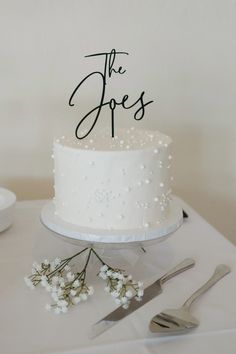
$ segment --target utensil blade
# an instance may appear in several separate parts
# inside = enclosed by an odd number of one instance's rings
[[[191,258],[187,258],[182,261],[160,278],[144,289],[144,294],[141,301],[137,301],[134,296],[130,301],[129,309],[125,309],[121,306],[119,307],[92,326],[91,336],[94,338],[99,334],[103,333],[106,329],[110,328],[114,325],[120,320],[124,318],[138,309],[157,296],[162,292],[162,286],[166,281],[183,272],[191,268],[195,265],[195,261]]]
[[[92,327],[92,330],[89,337],[94,338],[106,331],[108,329],[112,327],[119,321],[135,311],[151,300],[162,292],[162,289],[160,280],[157,280],[152,284],[144,289],[144,293],[143,297],[141,301],[137,301],[134,297],[131,299],[130,304],[128,309],[125,309],[121,306],[116,309],[112,312],[99,321],[95,323]]]
[[[93,339],[100,335],[110,328],[114,326],[116,323],[116,321],[107,321],[102,319],[93,325],[92,326],[91,332],[89,334],[89,339]]]

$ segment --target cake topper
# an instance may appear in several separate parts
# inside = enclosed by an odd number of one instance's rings
[[[103,52],[87,55],[85,56],[86,58],[100,56],[104,56],[104,64],[103,71],[96,71],[92,72],[85,77],[76,87],[72,93],[69,100],[69,105],[74,106],[73,100],[76,94],[78,95],[79,90],[84,83],[89,80],[93,77],[98,77],[101,81],[101,96],[99,104],[97,105],[84,116],[79,122],[75,130],[75,134],[78,139],[82,139],[88,136],[91,132],[95,126],[97,122],[103,107],[109,106],[111,113],[111,136],[114,137],[115,135],[115,110],[117,106],[121,106],[125,109],[129,109],[136,106],[136,110],[134,114],[134,119],[138,121],[144,117],[145,113],[145,107],[154,101],[145,102],[144,97],[146,91],[142,91],[140,95],[136,101],[128,104],[129,99],[129,95],[126,93],[120,101],[113,98],[109,100],[105,101],[106,85],[113,75],[117,74],[121,75],[125,74],[126,70],[121,66],[117,68],[114,67],[117,56],[128,55],[130,53],[119,51],[115,51],[117,50],[113,49],[109,52]],[[86,133],[80,135],[79,128],[80,130],[81,125],[86,119],[93,114],[95,115],[92,125]]]

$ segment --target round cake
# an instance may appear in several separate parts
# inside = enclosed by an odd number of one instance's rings
[[[171,179],[170,170],[172,157],[171,152],[171,138],[157,131],[139,130],[133,128],[117,131],[116,136],[112,138],[108,129],[85,139],[68,138],[64,136],[54,141],[53,153],[54,163],[55,194],[54,201],[56,215],[66,222],[90,229],[103,230],[144,230],[156,228],[168,218],[171,196]]]

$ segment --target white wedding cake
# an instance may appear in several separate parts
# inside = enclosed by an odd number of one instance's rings
[[[157,131],[138,130],[130,127],[130,129],[117,131],[115,137],[111,138],[109,129],[81,140],[62,137],[54,141],[53,151],[55,180],[55,195],[54,200],[55,214],[61,219],[68,223],[91,229],[102,230],[144,230],[155,229],[167,219],[169,214],[171,195],[170,181],[171,183],[170,169],[172,156],[171,151],[171,139]]]

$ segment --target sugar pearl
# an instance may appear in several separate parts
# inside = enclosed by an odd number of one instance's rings
[[[155,202],[158,202],[159,200],[158,196],[157,198],[156,196],[154,199]]]
[[[172,159],[172,155],[169,155],[168,158],[170,161]]]
[[[140,167],[141,170],[145,169],[145,165],[141,164]]]
[[[145,182],[146,184],[150,184],[151,182],[151,180],[150,179],[146,179]]]
[[[148,228],[150,227],[150,223],[146,222],[145,224],[144,222],[144,227],[147,228]]]
[[[154,149],[154,153],[157,154],[158,154],[159,150],[158,149]]]
[[[120,219],[124,219],[124,215],[123,214],[119,214],[121,215],[118,215],[119,220]]]
[[[162,181],[160,184],[160,187],[164,187],[164,183]]]

